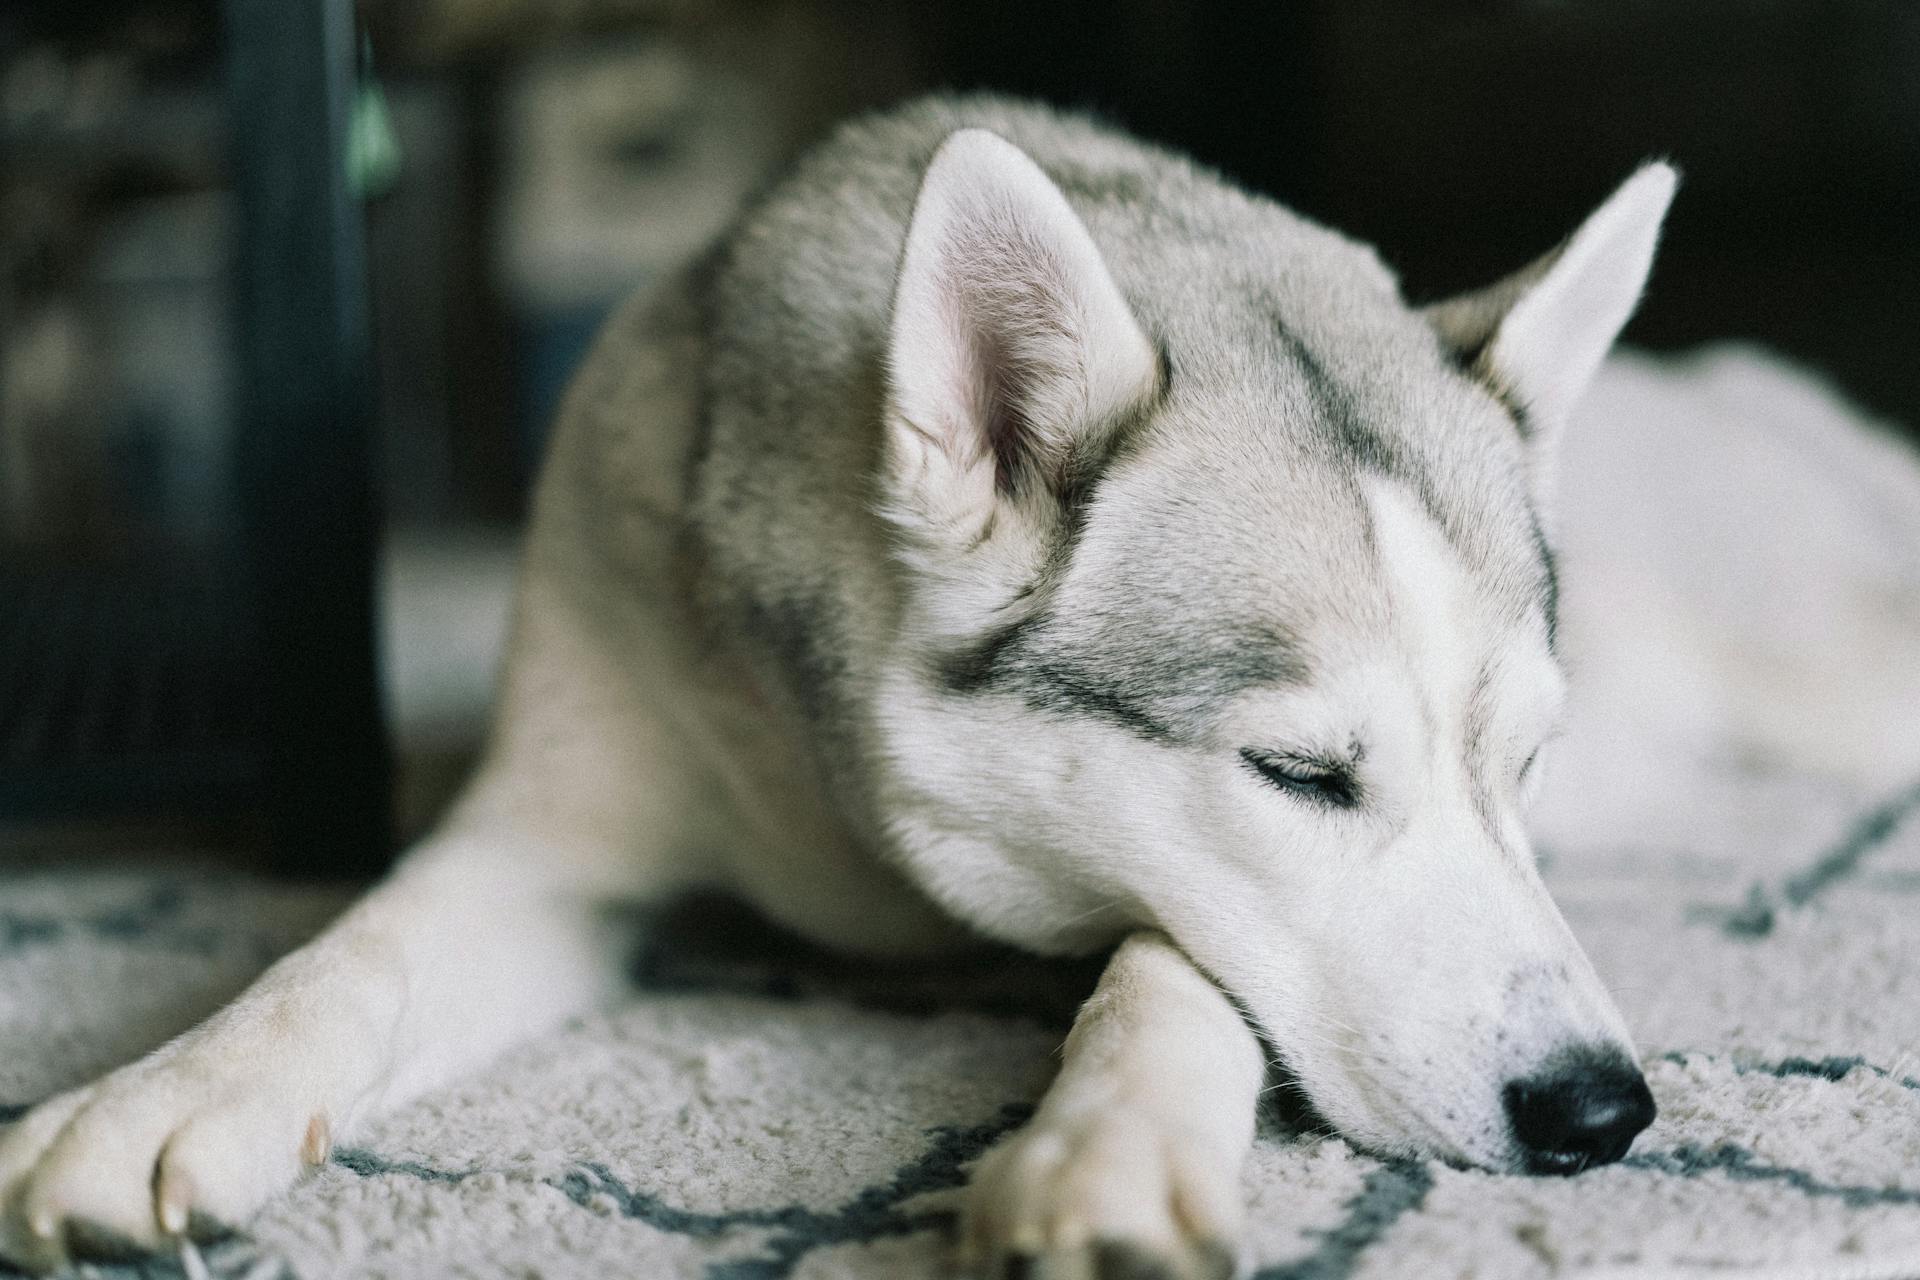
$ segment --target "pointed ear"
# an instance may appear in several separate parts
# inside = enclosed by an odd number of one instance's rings
[[[1662,222],[1676,186],[1677,172],[1665,163],[1649,163],[1628,179],[1561,247],[1511,277],[1488,288],[1433,305],[1426,310],[1430,322],[1473,375],[1483,379],[1514,407],[1528,436],[1551,432],[1565,421],[1636,306],[1648,276]]]
[[[1087,231],[1053,183],[1021,150],[989,131],[966,128],[943,142],[925,172],[911,220],[896,286],[887,361],[885,509],[897,524],[935,545],[968,549],[988,538],[1009,508],[1028,525],[1058,516],[1059,498],[1106,448],[1116,424],[1154,393],[1160,377],[1156,351],[1141,330]]]

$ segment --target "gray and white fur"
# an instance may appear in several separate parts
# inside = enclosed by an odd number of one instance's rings
[[[453,813],[368,899],[202,1027],[103,1080],[43,1104],[0,1138],[0,1255],[51,1268],[102,1236],[152,1247],[202,1219],[239,1220],[366,1118],[618,990],[618,941],[601,927],[606,902],[720,887],[827,945],[879,956],[957,952],[987,937],[1044,954],[1116,950],[1067,1043],[1061,1075],[1029,1126],[981,1162],[962,1218],[961,1260],[984,1275],[1037,1259],[1043,1275],[1225,1275],[1237,1265],[1238,1179],[1271,1046],[1321,1113],[1356,1144],[1497,1169],[1565,1172],[1617,1158],[1653,1114],[1625,1027],[1537,877],[1521,817],[1562,705],[1550,484],[1554,437],[1639,297],[1675,177],[1664,165],[1642,168],[1556,252],[1485,292],[1416,311],[1373,252],[1173,155],[1080,118],[994,98],[934,98],[844,127],[750,213],[701,270],[611,324],[568,396],[538,495],[488,760]]]

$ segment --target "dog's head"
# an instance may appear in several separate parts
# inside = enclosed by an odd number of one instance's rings
[[[1353,1140],[1496,1167],[1563,1171],[1616,1158],[1653,1113],[1619,1016],[1538,878],[1521,817],[1564,698],[1543,487],[1554,435],[1639,298],[1674,178],[1663,165],[1641,170],[1552,255],[1487,291],[1416,312],[1369,251],[1278,209],[1216,188],[1169,211],[1088,195],[1076,207],[1023,151],[973,129],[953,135],[929,164],[907,238],[892,320],[882,497],[908,581],[901,661],[880,704],[902,846],[920,884],[985,931],[1040,950],[1088,949],[1137,926],[1164,929],[1240,1003],[1282,1054],[1318,1109]]]

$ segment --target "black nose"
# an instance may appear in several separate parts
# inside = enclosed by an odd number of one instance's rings
[[[1557,1055],[1548,1068],[1535,1076],[1507,1083],[1503,1099],[1513,1132],[1524,1153],[1528,1172],[1565,1175],[1618,1160],[1627,1152],[1635,1136],[1652,1123],[1657,1110],[1643,1076],[1624,1055],[1613,1049],[1585,1048]]]

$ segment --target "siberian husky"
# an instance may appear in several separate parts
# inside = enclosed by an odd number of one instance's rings
[[[1080,118],[1003,100],[936,98],[845,127],[757,206],[700,271],[614,320],[569,393],[537,496],[497,716],[485,763],[445,823],[361,903],[204,1025],[101,1081],[43,1103],[0,1140],[1,1254],[48,1269],[102,1236],[154,1247],[200,1220],[239,1221],[369,1117],[618,992],[622,939],[603,925],[607,903],[719,887],[821,944],[876,956],[939,953],[993,939],[1041,954],[1113,951],[1066,1044],[1060,1075],[1029,1124],[981,1162],[962,1214],[961,1260],[976,1273],[1228,1275],[1240,1233],[1238,1179],[1270,1055],[1282,1059],[1320,1114],[1358,1146],[1507,1171],[1570,1173],[1619,1158],[1655,1113],[1625,1026],[1536,874],[1521,818],[1562,703],[1550,490],[1556,434],[1639,298],[1676,177],[1660,163],[1639,170],[1557,250],[1487,290],[1416,310],[1373,252],[1177,157]]]

